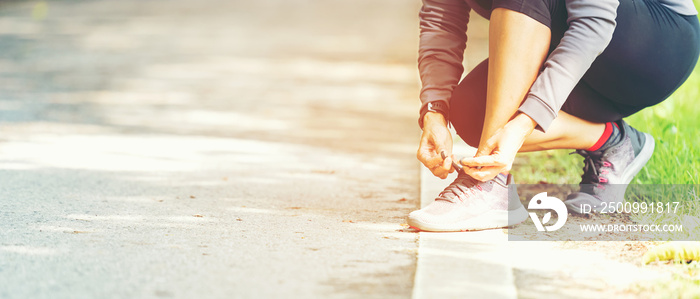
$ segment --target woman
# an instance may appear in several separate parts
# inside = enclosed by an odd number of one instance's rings
[[[579,207],[584,203],[600,210],[603,202],[623,201],[624,188],[613,188],[627,185],[650,158],[654,149],[654,138],[633,128],[621,119],[664,100],[684,82],[692,71],[700,54],[700,26],[692,0],[424,0],[420,14],[421,25],[419,68],[423,86],[420,97],[423,102],[419,122],[423,130],[417,158],[438,177],[444,178],[457,167],[464,166],[457,179],[428,206],[409,215],[408,224],[423,231],[457,231],[504,227],[524,221],[528,214],[514,195],[508,203],[508,185],[514,181],[508,173],[517,152],[557,149],[574,149],[585,158],[580,191],[570,195],[565,202],[570,210],[580,213]],[[489,58],[476,67],[458,84],[462,71],[462,56],[467,39],[466,29],[471,9],[490,20]],[[476,156],[453,163],[452,140],[447,126],[449,122],[468,144],[477,148]]]

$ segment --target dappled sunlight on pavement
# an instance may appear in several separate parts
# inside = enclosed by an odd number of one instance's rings
[[[415,66],[418,4],[396,0],[348,2],[306,1],[302,3],[277,1],[49,1],[43,15],[32,14],[35,2],[0,2],[0,149],[0,278],[8,288],[0,288],[1,298],[144,297],[209,298],[298,296],[345,297],[352,296],[409,297],[413,282],[417,234],[403,231],[406,214],[417,206],[416,119],[418,81]]]

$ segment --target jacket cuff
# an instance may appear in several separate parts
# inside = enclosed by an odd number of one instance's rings
[[[519,111],[527,115],[534,120],[537,124],[536,129],[540,131],[545,132],[552,122],[557,116],[557,113],[550,108],[544,101],[533,95],[529,95],[523,103],[518,110]]]

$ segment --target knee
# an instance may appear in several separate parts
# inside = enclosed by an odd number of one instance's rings
[[[493,0],[492,9],[501,8],[521,13],[543,24],[548,27],[552,28],[552,19],[559,15],[566,16],[567,14],[564,0],[536,0],[532,1],[528,0]]]
[[[532,13],[538,13],[544,15],[546,15],[556,8],[560,5],[566,5],[564,0],[496,0],[492,0],[491,9],[499,8],[504,8],[512,10],[528,15]]]

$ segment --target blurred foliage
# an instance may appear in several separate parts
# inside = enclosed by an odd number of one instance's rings
[[[47,17],[48,13],[48,3],[45,1],[40,1],[35,4],[34,5],[32,9],[32,18],[35,20],[43,20]]]

